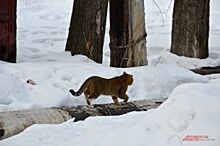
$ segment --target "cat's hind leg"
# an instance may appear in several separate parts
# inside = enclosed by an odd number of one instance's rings
[[[98,98],[99,95],[93,94],[91,94],[87,96],[87,101],[88,105],[91,105],[93,100],[96,100],[94,99]]]

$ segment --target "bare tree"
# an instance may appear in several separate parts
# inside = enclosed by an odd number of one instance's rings
[[[145,23],[144,14],[144,0],[110,0],[110,48],[111,56],[110,65],[116,67],[126,67],[146,65],[147,63],[146,39]]]
[[[74,2],[69,33],[66,46],[66,51],[71,51],[71,55],[82,54],[87,56],[96,62],[100,63],[102,62],[103,46],[105,29],[107,12],[108,0],[74,0]]]
[[[171,52],[176,54],[180,56],[192,57],[197,58],[204,58],[208,57],[208,48],[209,26],[209,8],[210,0],[175,0],[174,5],[173,15],[172,34]]]

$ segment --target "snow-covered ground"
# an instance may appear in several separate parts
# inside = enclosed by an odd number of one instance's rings
[[[18,135],[0,142],[1,146],[10,146],[14,145],[21,146],[46,146],[50,145],[57,146],[70,146],[74,145],[79,146],[119,146],[123,145],[130,146],[144,146],[148,145],[153,146],[178,146],[182,145],[191,146],[219,146],[220,142],[219,138],[220,136],[219,116],[220,110],[219,105],[220,83],[220,79],[207,83],[194,83],[181,85],[174,89],[168,100],[157,109],[151,110],[147,112],[134,112],[122,116],[110,117],[95,117],[89,118],[82,122],[73,123],[72,120],[58,125],[35,125]],[[198,141],[194,141],[187,140],[187,136],[198,137]]]
[[[81,105],[86,104],[83,95],[77,98],[70,95],[68,91],[71,88],[78,89],[85,79],[93,75],[96,75],[108,78],[121,74],[125,71],[134,75],[134,83],[128,90],[129,100],[133,100],[168,97],[168,100],[158,108],[145,112],[134,112],[122,116],[112,117],[93,117],[81,122],[73,123],[72,120],[58,125],[35,125],[28,128],[22,133],[8,139],[0,141],[0,146],[10,146],[14,145],[25,146],[71,145],[82,146],[122,145],[141,146],[145,145],[156,146],[165,145],[174,146],[181,145],[216,146],[220,146],[220,107],[220,75],[201,76],[191,72],[186,68],[195,68],[208,65],[213,66],[220,66],[220,12],[219,8],[220,4],[219,0],[211,0],[210,31],[210,38],[209,45],[210,47],[209,58],[201,60],[182,57],[169,53],[172,12],[172,1],[168,0],[156,0],[163,14],[163,19],[159,10],[152,0],[145,1],[146,10],[146,20],[148,36],[148,54],[149,66],[129,68],[114,68],[108,67],[109,63],[109,51],[108,46],[109,40],[108,33],[105,37],[103,64],[98,64],[84,56],[79,55],[72,57],[69,52],[64,52],[73,0],[18,0],[18,30],[17,34],[18,44],[18,63],[12,64],[0,61],[0,112],[47,107],[52,107],[72,105]],[[111,98],[107,96],[102,96],[94,102],[101,103],[112,102]],[[27,78],[35,81],[38,85],[30,85],[26,83]],[[109,20],[105,31],[109,32]],[[194,140],[198,137],[198,141]]]

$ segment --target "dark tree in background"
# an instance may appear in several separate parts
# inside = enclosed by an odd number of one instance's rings
[[[146,39],[145,23],[144,12],[144,1],[142,0],[110,0],[110,53],[111,55],[110,66],[117,67],[126,67],[146,65],[147,63]]]
[[[196,58],[200,58],[202,59],[208,57],[208,48],[209,26],[209,6],[210,0],[175,0],[174,4],[173,19],[172,29],[172,33],[171,52],[176,54],[180,56],[192,57]]]
[[[16,62],[16,9],[17,5],[16,4],[16,0],[3,0],[5,1],[0,1],[0,60],[1,60],[14,63]]]
[[[74,0],[74,2],[69,33],[66,46],[66,51],[71,51],[71,55],[82,54],[87,56],[96,62],[101,63],[102,61],[103,48],[105,29],[107,12],[108,0]]]

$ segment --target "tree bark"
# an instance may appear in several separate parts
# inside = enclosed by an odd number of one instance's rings
[[[22,111],[6,112],[1,112],[0,115],[0,139],[4,139],[19,133],[23,131],[26,128],[34,124],[56,124],[61,123],[75,117],[74,122],[81,120],[83,120],[90,116],[105,116],[120,115],[133,111],[146,111],[149,109],[156,108],[167,99],[152,99],[150,100],[146,100],[136,101],[125,103],[121,103],[120,107],[115,105],[114,103],[110,104],[94,105],[94,107],[87,106],[67,107],[52,108],[40,109]]]
[[[146,39],[147,35],[145,28],[145,21],[144,4],[144,0],[130,0],[130,4],[131,18],[131,36],[132,36],[131,40],[132,46],[131,45],[132,57],[132,66],[138,66],[147,65],[147,49],[146,45],[147,43]]]
[[[175,0],[174,5],[173,16],[172,33],[171,52],[176,54],[180,56],[184,56],[188,57],[199,58],[203,59],[208,57],[208,48],[209,26],[209,6],[210,0],[200,0],[202,1],[194,0]]]
[[[144,12],[144,0],[110,0],[110,53],[111,55],[110,66],[117,67],[128,67],[146,65],[147,63],[146,39],[145,23]]]
[[[66,51],[71,51],[72,56],[73,55],[80,54],[88,56],[91,59],[99,63],[102,63],[103,46],[106,21],[107,12],[108,0],[74,0],[73,10],[72,14],[70,27],[69,29],[69,33],[66,46]]]
[[[7,0],[5,1],[1,1],[0,8],[0,60],[6,61],[8,62],[15,63],[16,61],[16,9],[17,5],[16,0]]]

